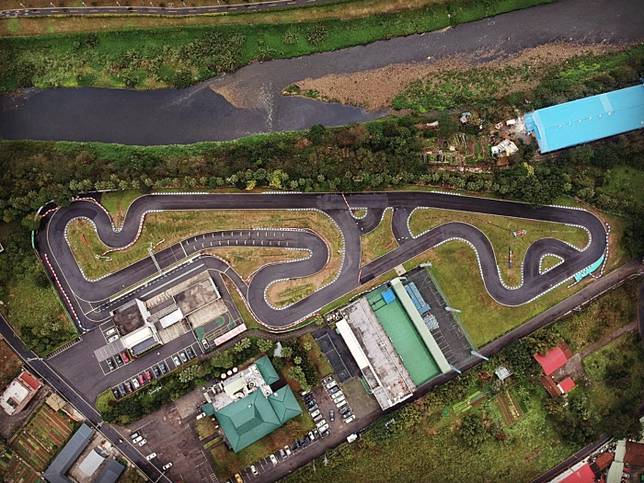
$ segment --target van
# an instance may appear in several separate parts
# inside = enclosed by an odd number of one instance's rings
[[[357,438],[358,440],[358,435],[355,433],[353,433],[348,436],[347,437],[347,442],[350,443],[354,442]]]

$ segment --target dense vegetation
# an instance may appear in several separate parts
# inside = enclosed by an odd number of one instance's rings
[[[326,453],[324,465],[318,461],[289,476],[286,481],[421,480],[429,474],[437,481],[468,481],[473,473],[479,481],[528,481],[602,434],[607,434],[620,438],[639,434],[638,408],[644,389],[644,351],[636,334],[623,335],[612,342],[608,342],[616,330],[630,322],[637,311],[637,283],[633,282],[605,296],[580,313],[508,346],[484,364],[435,389],[413,403],[383,417],[362,434],[360,441],[349,445],[345,444]],[[549,397],[539,381],[541,370],[533,358],[534,352],[544,352],[562,341],[567,342],[574,350],[590,352],[582,361],[587,376],[575,376],[577,386],[565,399]],[[515,401],[518,418],[508,423],[502,409],[508,395]],[[504,383],[499,383],[493,372],[500,364],[508,367],[514,374]],[[597,315],[610,314],[609,324]],[[581,335],[593,335],[587,339]]]
[[[498,112],[501,108],[510,114],[515,108],[522,112],[630,85],[639,82],[639,75],[644,68],[644,44],[617,53],[576,56],[561,63],[529,62],[501,67],[490,65],[464,70],[446,70],[425,81],[416,81],[394,99],[393,106],[399,109],[410,108],[421,112],[435,110],[462,108],[476,109],[484,117],[495,119],[499,118]],[[531,88],[519,88],[526,85]]]
[[[434,30],[516,9],[549,2],[553,0],[442,0],[422,9],[353,19],[266,25],[185,26],[177,28],[47,36],[28,38],[0,38],[0,90],[11,90],[22,87],[103,86],[138,87],[143,88],[167,86],[182,87],[235,69],[252,61],[291,57],[371,42],[375,40]]]

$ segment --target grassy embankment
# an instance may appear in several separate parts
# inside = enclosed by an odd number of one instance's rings
[[[77,261],[88,277],[94,278],[119,270],[130,264],[147,256],[148,247],[152,244],[157,251],[190,237],[213,231],[235,229],[270,228],[306,228],[316,232],[325,240],[329,249],[329,260],[326,266],[319,272],[310,276],[273,284],[268,292],[269,299],[276,305],[285,305],[310,294],[318,287],[333,279],[341,266],[342,258],[341,254],[342,242],[341,236],[336,227],[326,215],[313,211],[294,212],[274,210],[250,210],[240,211],[231,210],[227,211],[194,211],[151,213],[146,216],[144,226],[139,239],[128,249],[106,253],[109,249],[99,239],[90,223],[84,220],[73,220],[68,227],[68,238]],[[240,270],[245,273],[266,263],[260,246],[255,248],[244,261]],[[223,254],[232,260],[239,259],[240,254],[227,252]],[[300,252],[289,252],[287,259],[292,258],[294,253],[298,256]],[[273,253],[272,262],[278,261],[278,254]],[[100,258],[95,257],[104,254],[108,258]]]
[[[579,386],[571,393],[568,406],[548,396],[538,381],[539,368],[531,356],[531,345],[524,341],[513,344],[522,350],[507,349],[482,366],[463,375],[395,413],[382,418],[362,434],[358,442],[342,445],[326,454],[328,464],[316,461],[287,478],[288,482],[363,481],[423,480],[428,474],[438,481],[468,481],[473,473],[480,481],[527,481],[553,466],[583,446],[585,438],[592,441],[603,428],[599,427],[578,440],[572,436],[569,425],[561,423],[554,415],[568,412],[571,425],[580,417],[597,418],[615,409],[619,403],[614,383],[607,374],[606,366],[613,360],[624,364],[623,381],[637,381],[631,392],[640,391],[644,364],[642,350],[636,337],[626,335],[588,356],[584,361],[588,382],[576,377]],[[614,331],[630,322],[637,306],[637,284],[633,283],[616,290],[594,303],[585,311],[538,332],[536,339],[556,341],[562,339],[576,351],[591,350],[591,344],[601,346]],[[515,374],[500,387],[489,375],[501,363],[515,370]],[[507,410],[508,402],[516,408],[515,417]],[[609,314],[611,321],[606,325],[601,315]],[[589,407],[589,412],[574,410],[578,406]],[[468,403],[474,395],[479,401],[475,404]]]
[[[428,230],[449,222],[463,222],[474,226],[482,231],[489,239],[493,247],[501,275],[507,284],[515,286],[521,282],[521,269],[525,254],[532,243],[543,238],[555,238],[569,243],[580,249],[584,248],[588,241],[588,236],[585,230],[563,224],[537,221],[532,220],[491,215],[477,214],[431,208],[422,208],[413,212],[409,222],[412,235],[417,236]],[[524,237],[514,237],[512,233],[520,230],[528,230]],[[512,249],[512,269],[508,265],[509,249]]]
[[[504,12],[547,2],[551,0],[494,0],[487,2],[471,0],[436,0],[421,8],[386,14],[365,16],[378,10],[348,7],[348,11],[354,11],[357,18],[348,18],[346,5],[337,5],[265,14],[212,17],[203,20],[221,23],[214,25],[183,25],[163,29],[158,27],[165,19],[139,17],[123,21],[106,18],[97,23],[88,18],[50,19],[40,22],[34,19],[10,19],[0,24],[0,35],[33,34],[47,34],[40,37],[8,37],[0,40],[0,90],[8,91],[21,87],[64,87],[87,86],[151,88],[172,86],[181,87],[236,69],[253,61],[292,57],[369,43],[377,40],[440,29]],[[91,34],[48,34],[54,32],[88,29],[89,22]],[[102,23],[109,29],[137,29],[97,32]],[[171,19],[175,24],[186,23],[191,19]],[[280,15],[285,16],[280,24]]]
[[[394,236],[392,227],[393,213],[393,208],[387,208],[380,223],[375,229],[368,233],[361,236],[361,267],[372,261],[384,255],[399,246]]]

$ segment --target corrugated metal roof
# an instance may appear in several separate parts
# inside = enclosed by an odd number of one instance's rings
[[[93,430],[87,424],[83,423],[61,450],[51,463],[44,473],[44,477],[51,483],[67,483],[70,481],[65,474],[87,446],[93,435]]]
[[[524,117],[526,129],[535,135],[541,153],[546,153],[634,130],[644,128],[644,85],[639,85],[617,90],[568,102],[541,109],[528,113]]]
[[[96,483],[112,483],[116,482],[125,469],[125,466],[113,459],[110,459],[101,471],[95,482]]]

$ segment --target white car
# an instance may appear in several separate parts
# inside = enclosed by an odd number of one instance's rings
[[[174,463],[170,462],[166,464],[162,467],[162,471],[166,471],[172,467]]]
[[[119,337],[119,335],[117,334],[108,338],[107,341],[109,343],[116,341]]]
[[[284,449],[286,453],[287,457],[291,455],[291,450],[287,444],[285,447],[284,445]]]
[[[339,400],[343,399],[345,398],[344,394],[340,391],[341,392],[338,392],[333,395],[332,396],[333,401],[336,402]]]
[[[328,390],[336,386],[337,386],[337,382],[334,380],[332,380],[326,384],[325,385],[326,389]]]
[[[318,428],[318,430],[321,434],[328,430],[329,429],[329,425],[328,424],[324,424],[324,425]]]
[[[270,455],[270,460],[273,465],[276,466],[278,463],[278,461],[275,455],[273,454]]]
[[[250,468],[251,472],[254,476],[258,476],[259,474],[259,472],[255,466],[256,465],[251,465]]]
[[[180,366],[181,365],[181,361],[179,359],[176,355],[173,355],[172,358],[172,360],[176,367]]]
[[[117,327],[113,327],[111,328],[105,332],[105,336],[109,337],[112,336],[117,333],[116,328]]]
[[[137,436],[133,439],[133,443],[136,444],[138,444],[142,439],[143,441],[143,436],[137,435],[139,436]]]
[[[133,378],[131,381],[132,385],[134,389],[135,390],[139,388],[140,386],[140,384],[136,378]]]
[[[316,410],[310,413],[310,414],[312,418],[315,418],[322,413],[320,411],[319,409],[316,409]]]
[[[144,446],[147,442],[147,439],[142,439],[142,440],[138,442],[138,446],[140,447]]]
[[[153,453],[152,453],[146,456],[146,460],[149,461],[150,461],[155,458],[156,458],[157,454],[155,452]]]
[[[320,428],[326,425],[328,426],[325,419],[321,419],[316,425],[316,426],[321,433],[321,429]]]
[[[352,415],[345,419],[344,421],[347,425],[348,424],[355,420],[355,415],[352,414]]]
[[[358,439],[358,435],[355,433],[353,433],[346,437],[348,443],[352,443],[353,442],[357,439]]]

